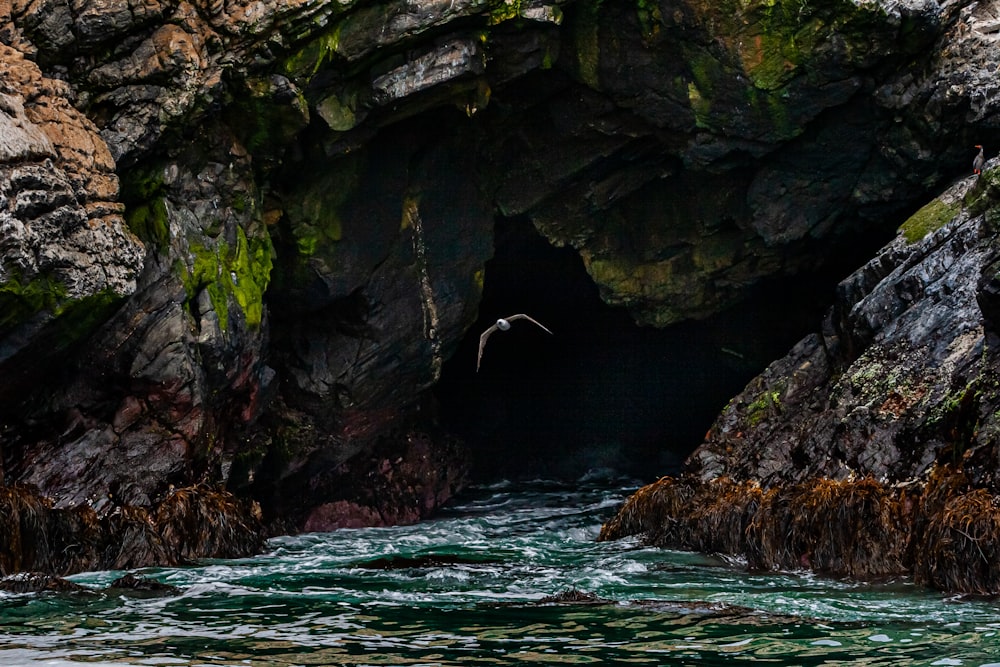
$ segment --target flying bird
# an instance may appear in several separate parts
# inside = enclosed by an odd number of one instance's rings
[[[483,332],[480,339],[477,361],[477,372],[478,372],[486,343],[490,335],[496,331],[508,331],[511,327],[511,322],[522,319],[526,320],[536,325],[548,333],[553,334],[550,330],[537,321],[525,314],[516,314],[508,317],[498,319],[495,324],[490,327]]]
[[[975,175],[981,174],[983,165],[985,161],[984,150],[982,145],[977,145],[974,147],[979,149],[979,153],[975,157],[973,161],[973,171]]]

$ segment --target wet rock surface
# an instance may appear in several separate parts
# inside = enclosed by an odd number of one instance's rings
[[[113,581],[107,588],[102,590],[80,585],[62,577],[40,572],[22,572],[0,577],[0,591],[16,594],[28,594],[49,593],[96,596],[104,592],[119,595],[123,594],[138,597],[156,597],[176,595],[180,592],[178,588],[146,577],[129,573]]]
[[[0,590],[10,593],[19,594],[48,592],[65,593],[77,593],[87,590],[83,587],[63,578],[48,574],[33,572],[24,572],[0,578]]]
[[[260,502],[272,531],[417,520],[448,499],[463,482],[464,462],[448,436],[413,443],[411,434],[434,432],[433,388],[477,315],[496,224],[525,217],[554,245],[574,248],[607,303],[624,306],[638,323],[661,326],[717,313],[776,276],[801,275],[856,249],[874,248],[934,188],[965,169],[972,143],[999,144],[995,87],[997,3],[938,2],[561,3],[256,1],[123,3],[16,0],[0,20],[0,398],[2,481],[33,485],[64,521],[86,523],[80,507],[117,526],[132,552],[101,556],[116,563],[185,557],[220,547],[209,539],[159,544],[148,523],[172,488],[221,483]],[[725,412],[695,460],[702,472],[792,481],[786,466],[835,477],[841,468],[908,476],[943,457],[976,460],[984,480],[990,474],[988,372],[976,365],[998,311],[989,244],[991,204],[984,200],[929,237],[890,246],[863,272],[843,285],[842,311]],[[160,518],[171,526],[203,511],[182,502]],[[827,421],[784,416],[802,404],[833,414]],[[942,198],[920,223],[946,218],[955,201]],[[876,281],[906,265],[911,276],[883,290]],[[962,316],[977,297],[984,317]],[[983,276],[978,293],[958,277]],[[894,379],[869,383],[865,372]]]
[[[426,518],[455,495],[467,483],[465,459],[458,443],[438,440],[424,432],[410,430],[382,440],[370,453],[364,453],[311,480],[312,485],[323,486],[321,495],[332,500],[309,509],[303,525],[306,531],[323,532],[345,527],[384,526],[416,523],[420,519]],[[297,498],[296,494],[287,491],[276,495],[286,503]],[[298,496],[299,502],[308,507],[308,497]]]
[[[94,124],[66,100],[72,89],[65,82],[45,77],[37,65],[9,46],[0,43],[0,227],[2,234],[0,249],[0,307],[0,363],[5,379],[0,388],[0,401],[13,402],[34,384],[44,381],[52,364],[59,364],[64,352],[108,317],[113,307],[135,291],[144,248],[125,225],[114,163]]]
[[[109,589],[116,591],[127,591],[134,595],[148,597],[168,596],[177,594],[181,591],[177,587],[154,580],[149,578],[131,573],[127,574],[115,580],[109,585]]]
[[[993,326],[984,316],[998,250],[990,211],[995,210],[993,173],[959,181],[903,224],[898,236],[872,260],[838,285],[838,300],[819,331],[803,339],[785,358],[776,361],[731,401],[689,461],[690,469],[706,479],[723,476],[758,480],[766,486],[818,477],[841,479],[856,474],[897,481],[920,477],[935,463],[962,463],[988,486],[995,487],[996,412],[1000,408]]]

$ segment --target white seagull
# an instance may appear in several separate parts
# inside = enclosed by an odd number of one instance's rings
[[[497,320],[495,324],[490,327],[481,334],[477,360],[477,372],[478,372],[486,342],[490,335],[496,331],[508,331],[511,327],[511,322],[521,319],[528,320],[550,334],[553,332],[537,321],[525,314],[516,314],[505,318],[501,318]]]

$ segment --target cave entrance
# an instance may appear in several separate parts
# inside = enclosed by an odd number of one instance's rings
[[[815,328],[832,294],[833,280],[797,280],[763,290],[740,305],[707,320],[683,323],[663,329],[637,326],[625,310],[603,303],[578,254],[572,248],[554,248],[524,219],[500,219],[496,224],[494,258],[487,263],[480,316],[445,367],[436,391],[443,424],[468,442],[474,481],[535,478],[577,479],[591,471],[608,471],[649,480],[675,471],[694,449],[726,402],[771,361],[783,355],[809,328]],[[529,323],[517,321],[510,331],[491,336],[477,374],[476,361],[480,334],[500,317],[526,312],[555,332],[552,337]]]

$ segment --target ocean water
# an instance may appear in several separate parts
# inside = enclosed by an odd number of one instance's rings
[[[570,484],[543,481],[475,488],[439,518],[415,526],[349,530],[274,539],[268,553],[251,559],[207,562],[188,568],[144,570],[140,574],[177,587],[166,595],[121,594],[104,588],[122,572],[84,573],[71,578],[94,592],[32,595],[0,594],[0,665],[256,665],[537,665],[562,664],[717,665],[740,663],[791,665],[1000,665],[1000,602],[955,599],[902,581],[866,583],[821,578],[807,573],[748,574],[740,564],[712,557],[644,548],[637,541],[595,542],[599,529],[636,484],[594,477]],[[560,602],[550,598],[573,591],[585,594],[579,602]]]

